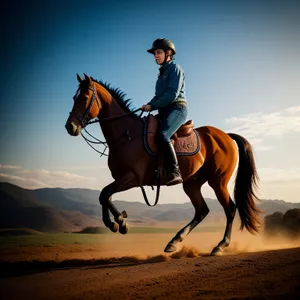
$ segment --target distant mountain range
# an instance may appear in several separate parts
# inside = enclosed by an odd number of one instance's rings
[[[92,226],[102,226],[101,215],[101,207],[98,200],[100,191],[94,190],[75,188],[71,189],[53,188],[48,188],[32,190],[25,189],[8,183],[0,183],[0,229],[13,228],[28,228],[44,232],[55,232],[81,230],[85,227]],[[129,216],[129,221],[136,225],[151,224],[167,221],[180,221],[191,220],[194,214],[194,208],[190,202],[181,204],[159,204],[153,208],[149,208],[146,204],[139,202],[130,202],[115,200],[114,203],[120,211],[126,210]],[[300,208],[300,203],[288,203],[281,200],[264,200],[257,206],[266,214],[271,214],[277,211],[284,212],[293,208]],[[210,210],[208,217],[213,221],[215,219],[224,218],[224,213],[219,201],[207,198],[206,202]]]

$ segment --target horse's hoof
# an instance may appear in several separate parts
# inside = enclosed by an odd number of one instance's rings
[[[122,234],[126,234],[127,233],[129,228],[127,223],[126,222],[124,226],[120,226],[119,228],[119,232]]]
[[[126,211],[124,211],[120,214],[124,217],[122,218],[127,218],[128,216]]]
[[[219,247],[215,247],[212,251],[210,255],[213,256],[222,256],[223,254],[223,250]]]
[[[113,232],[118,232],[119,228],[119,225],[116,223],[112,222],[109,227],[109,229]]]
[[[177,246],[176,248],[175,244],[171,243],[167,243],[169,244],[165,247],[164,252],[171,253],[176,251],[177,250]]]

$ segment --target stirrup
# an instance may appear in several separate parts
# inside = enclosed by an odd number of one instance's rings
[[[183,181],[181,177],[177,177],[171,180],[166,183],[167,186],[170,186],[182,183]]]
[[[181,178],[180,172],[176,172],[176,170],[173,174],[172,172],[171,174],[173,178],[167,181],[166,184],[168,186],[170,186],[178,184],[183,182],[182,177]]]

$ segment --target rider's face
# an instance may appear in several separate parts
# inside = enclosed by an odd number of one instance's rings
[[[158,49],[154,51],[154,57],[156,61],[156,63],[160,65],[164,62],[165,58],[165,54],[164,50],[160,49]]]

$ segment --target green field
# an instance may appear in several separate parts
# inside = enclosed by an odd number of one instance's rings
[[[52,247],[56,245],[72,245],[76,244],[80,245],[91,244],[99,244],[103,243],[103,239],[99,238],[101,236],[109,237],[113,237],[116,235],[105,228],[103,232],[98,234],[64,233],[45,233],[21,235],[0,236],[0,249],[4,249],[16,247],[33,246]],[[127,235],[136,234],[158,234],[175,233],[181,228],[169,228],[147,227],[130,227]],[[192,232],[216,232],[223,231],[224,227],[209,226],[211,227],[201,227],[197,228]]]

